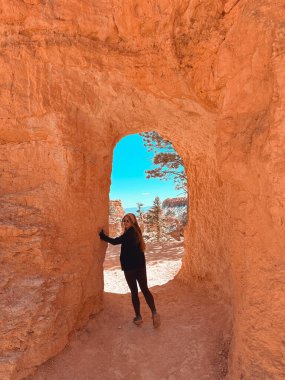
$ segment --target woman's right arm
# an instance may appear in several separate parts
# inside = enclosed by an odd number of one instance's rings
[[[126,234],[124,234],[118,237],[114,238],[112,238],[106,235],[103,231],[103,229],[99,234],[100,238],[105,241],[113,245],[123,244],[122,243],[124,239],[124,235]]]

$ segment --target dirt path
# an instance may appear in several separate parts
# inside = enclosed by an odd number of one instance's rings
[[[226,364],[229,335],[225,332],[229,331],[229,322],[227,311],[223,305],[209,298],[201,291],[191,289],[175,280],[173,280],[164,285],[152,287],[158,309],[162,317],[162,325],[158,330],[153,329],[149,311],[141,296],[142,312],[145,321],[139,328],[132,323],[133,312],[130,300],[130,294],[123,294],[105,293],[105,307],[103,311],[93,318],[83,330],[79,331],[73,336],[69,345],[63,352],[40,367],[35,375],[29,379],[38,380],[94,380],[99,379],[158,380],[162,379],[175,380],[179,379],[196,380],[218,380],[223,379],[226,372]]]

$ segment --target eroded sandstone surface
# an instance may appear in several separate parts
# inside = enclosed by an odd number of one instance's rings
[[[283,0],[139,0],[78,1],[13,0],[0,2],[1,40],[0,68],[1,72],[0,130],[1,152],[1,279],[1,343],[0,379],[22,379],[33,371],[35,367],[62,350],[67,343],[70,332],[86,323],[90,316],[103,308],[103,264],[105,245],[98,240],[97,229],[108,224],[108,199],[113,147],[126,134],[155,130],[171,141],[184,161],[189,183],[190,215],[185,234],[185,253],[179,278],[192,286],[202,284],[233,307],[233,331],[229,361],[229,379],[280,379],[284,377],[284,283],[285,267],[284,258],[285,128],[284,123],[285,89],[285,5]]]

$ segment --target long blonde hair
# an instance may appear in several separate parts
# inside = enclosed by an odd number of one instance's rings
[[[129,213],[125,215],[122,220],[122,227],[124,227],[123,221],[125,217],[127,217],[129,218],[131,223],[132,228],[133,226],[136,233],[139,245],[140,250],[143,252],[144,252],[146,247],[142,233],[137,221],[135,214],[131,213]]]

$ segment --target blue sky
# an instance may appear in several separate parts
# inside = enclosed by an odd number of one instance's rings
[[[146,179],[145,170],[153,169],[154,167],[152,163],[153,152],[147,152],[147,150],[144,146],[142,137],[138,134],[126,136],[118,142],[114,150],[112,174],[111,179],[110,200],[121,199],[124,208],[135,207],[137,202],[141,202],[146,206],[152,205],[153,200],[157,195],[163,200],[166,198],[179,196],[179,191],[175,190],[175,186],[173,181],[162,181],[158,179]]]

